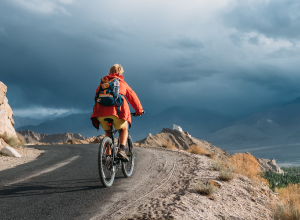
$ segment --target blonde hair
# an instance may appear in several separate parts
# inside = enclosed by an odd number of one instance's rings
[[[110,69],[110,73],[116,73],[120,75],[122,75],[124,71],[123,67],[121,65],[117,64],[113,65]]]

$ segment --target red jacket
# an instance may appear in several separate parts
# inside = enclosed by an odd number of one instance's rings
[[[93,113],[91,116],[92,121],[94,126],[98,129],[99,129],[99,123],[96,117],[104,117],[110,115],[114,115],[121,119],[127,120],[130,126],[131,124],[131,118],[130,109],[126,99],[123,98],[123,104],[120,109],[120,113],[121,114],[117,115],[117,107],[116,105],[110,106],[105,106],[101,105],[97,102],[94,107]],[[119,91],[120,94],[126,96],[127,99],[132,106],[135,110],[137,114],[141,114],[143,110],[142,106],[136,94],[129,86],[124,80],[123,76],[113,73],[112,73],[108,75],[104,77],[104,78],[109,80],[118,77],[120,82],[120,86]],[[100,84],[96,91],[96,95],[100,88]]]

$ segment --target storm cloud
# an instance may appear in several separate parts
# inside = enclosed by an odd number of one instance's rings
[[[118,62],[125,68],[124,77],[127,82],[137,93],[146,111],[154,113],[175,105],[186,105],[217,110],[229,114],[246,114],[264,105],[286,101],[300,96],[299,65],[299,18],[298,13],[300,5],[297,0],[281,1],[264,1],[260,0],[246,1],[227,0],[201,1],[191,0],[187,2],[179,1],[133,1],[127,2],[119,0],[107,2],[75,0],[6,0],[0,2],[0,78],[8,87],[9,102],[16,114],[24,112],[28,115],[49,112],[86,112],[92,110],[95,91],[102,77],[108,73],[110,66]]]

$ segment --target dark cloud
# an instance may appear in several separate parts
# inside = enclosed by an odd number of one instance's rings
[[[290,48],[281,48],[275,51],[268,54],[267,57],[273,59],[284,58],[282,57],[286,58],[300,57],[300,53],[299,49],[292,47]]]
[[[266,91],[267,90],[275,92],[278,94],[300,94],[300,89],[298,81],[299,79],[295,70],[293,77],[288,77],[283,74],[285,70],[276,68],[272,67],[274,66],[257,64],[256,66],[249,71],[249,68],[245,69],[239,69],[236,73],[232,75],[233,80],[238,80],[243,81],[244,84],[252,84],[258,86]]]
[[[259,45],[259,40],[258,36],[254,36],[256,37],[250,37],[248,40],[249,43],[255,45]]]
[[[187,37],[182,37],[179,39],[175,40],[166,47],[170,49],[184,50],[182,51],[191,50],[195,50],[199,51],[201,49],[205,47],[203,43],[200,41],[196,39],[192,39]]]
[[[199,7],[189,7],[179,13],[169,7],[169,3],[150,2],[146,3],[136,2],[132,5],[119,1],[120,7],[116,8],[109,2],[91,1],[88,5],[76,0],[51,1],[51,6],[41,3],[34,5],[32,0],[17,0],[14,5],[9,1],[0,1],[0,78],[8,87],[8,99],[13,109],[21,110],[27,108],[35,108],[54,109],[81,111],[91,111],[94,103],[93,97],[101,78],[106,75],[113,64],[120,63],[124,68],[124,79],[135,90],[147,112],[157,112],[173,105],[195,105],[202,108],[210,108],[230,114],[247,112],[251,109],[264,103],[278,102],[299,95],[300,84],[296,76],[299,65],[293,59],[297,58],[298,46],[296,42],[299,29],[291,30],[298,27],[298,18],[292,7],[299,7],[296,1],[279,2],[275,1],[262,4],[258,1],[244,2],[235,1],[225,8],[211,10],[207,14],[205,7],[214,7],[216,6],[194,0],[193,4]],[[263,42],[262,35],[274,38],[285,38],[287,42],[294,41],[293,45],[277,42],[270,46],[273,42],[267,44]],[[219,12],[226,11],[223,19],[227,26],[219,21]],[[177,8],[186,7],[186,2]],[[283,56],[286,60],[278,62]],[[279,13],[280,6],[284,12]],[[170,8],[169,12],[162,9]],[[234,107],[239,103],[239,108]]]
[[[241,38],[242,37],[236,34],[231,34],[230,33],[229,38],[233,44],[237,45],[235,46],[240,46],[243,41],[243,39]]]
[[[235,0],[229,5],[225,14],[223,18],[224,22],[229,26],[233,27],[243,32],[252,32],[252,31],[260,33],[270,38],[276,39],[281,38],[298,41],[300,34],[300,17],[299,13],[300,7],[300,2],[297,0],[291,0],[283,1],[279,0],[263,1],[239,1]]]

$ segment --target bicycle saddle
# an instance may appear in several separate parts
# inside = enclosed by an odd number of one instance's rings
[[[110,118],[105,118],[104,121],[107,121],[109,123],[113,123],[114,120]]]

